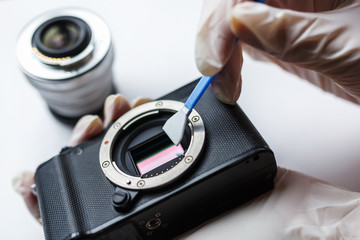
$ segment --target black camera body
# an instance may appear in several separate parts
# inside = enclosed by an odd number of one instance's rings
[[[71,148],[64,148],[60,154],[39,166],[35,176],[36,188],[46,239],[167,239],[171,239],[218,215],[271,189],[277,168],[273,153],[238,105],[232,106],[220,103],[208,89],[196,106],[197,114],[189,117],[188,131],[182,142],[183,152],[170,161],[147,169],[140,164],[147,161],[151,164],[162,156],[168,156],[161,144],[164,135],[160,134],[162,125],[171,115],[157,111],[145,114],[143,119],[133,118],[120,133],[116,131],[114,139],[108,138],[109,132],[121,126],[120,122],[116,122],[102,135]],[[162,99],[184,102],[198,82],[195,81],[153,102],[154,108],[162,106]],[[119,184],[109,175],[103,174],[112,166],[125,177],[123,183],[121,178]],[[203,120],[205,132],[201,137],[206,136],[203,142],[193,139],[197,130],[196,123]],[[193,146],[197,148],[198,157],[192,159],[188,153]],[[113,159],[107,159],[105,152],[109,152]],[[187,171],[178,173],[182,165]],[[160,183],[165,179],[171,179],[167,182]],[[156,186],[151,188],[153,179]]]

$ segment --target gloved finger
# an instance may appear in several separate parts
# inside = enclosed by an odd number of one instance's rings
[[[203,4],[200,22],[196,40],[195,53],[196,63],[199,70],[203,75],[212,76],[221,70],[230,57],[235,41],[235,37],[230,29],[229,23],[230,11],[237,1],[235,0],[212,0],[210,1],[204,1]]]
[[[249,55],[256,60],[275,63],[284,70],[296,75],[301,78],[305,79],[323,90],[331,93],[337,96],[357,104],[360,104],[360,100],[354,97],[346,92],[338,85],[334,82],[323,76],[312,70],[308,70],[298,66],[284,62],[270,55],[252,47],[246,44],[242,44],[242,49]]]
[[[12,185],[16,192],[20,194],[25,202],[26,205],[33,217],[41,223],[42,223],[41,220],[39,208],[37,197],[31,192],[31,185],[34,184],[34,173],[29,171],[25,171],[16,176],[12,181]]]
[[[230,12],[233,6],[239,2],[252,1],[250,0],[242,0],[238,1],[232,0],[209,0],[203,2],[200,21],[196,41],[195,53],[197,66],[200,72],[206,76],[210,76],[214,75],[221,70],[231,55],[233,44],[235,42],[235,38],[229,29],[229,24],[228,22],[231,15]],[[349,4],[352,1],[340,0],[325,1],[307,0],[300,1],[296,0],[266,0],[265,3],[270,6],[287,9],[305,12],[318,12],[327,11],[342,7]]]
[[[300,43],[309,39],[304,39],[306,30],[311,31],[308,27],[315,28],[314,22],[319,21],[315,15],[270,7],[263,4],[249,2],[237,4],[232,10],[231,15],[230,25],[233,32],[240,40],[253,47],[268,53],[282,60],[294,63],[301,63],[304,58],[308,59],[311,52],[295,52],[295,50],[299,51],[299,46],[303,50],[306,46]],[[317,38],[311,41],[317,43],[321,39],[319,35]]]
[[[84,141],[97,135],[103,130],[103,126],[102,121],[97,115],[85,115],[78,121],[73,130],[73,131],[72,135],[70,139],[69,146],[74,146]]]
[[[343,0],[329,0],[325,1],[313,0],[301,0],[303,1],[295,0],[266,0],[265,2],[267,5],[279,8],[294,10],[304,12],[319,12],[328,11],[343,7],[351,3],[353,1]]]
[[[253,47],[268,53],[283,61],[294,63],[307,68],[317,70],[317,71],[331,68],[330,64],[336,64],[331,57],[336,57],[341,50],[336,37],[341,34],[338,31],[333,34],[328,32],[338,30],[337,26],[325,15],[299,12],[275,8],[264,5],[250,2],[242,3],[235,6],[232,11],[231,22],[231,28],[234,33],[240,40]]]
[[[103,126],[105,127],[111,122],[115,120],[121,116],[125,113],[131,109],[130,105],[126,98],[120,94],[115,94],[107,97],[105,101],[104,110],[104,122]]]
[[[358,5],[353,7],[339,10],[327,13],[305,13],[288,10],[279,9],[251,2],[237,4],[232,11],[231,28],[235,35],[242,41],[257,49],[261,50],[269,54],[282,61],[294,64],[300,67],[316,71],[328,79],[334,81],[347,93],[357,98],[360,98],[360,85],[358,81],[354,81],[360,74],[360,64],[359,57],[360,51],[356,40],[359,33],[353,26],[351,17],[344,18],[345,15],[353,16],[357,16],[359,9]]]
[[[234,48],[230,58],[227,62],[223,68],[215,77],[212,82],[212,87],[214,95],[221,101],[228,104],[235,104],[240,95],[241,91],[241,69],[243,61],[242,54],[241,45],[237,44]]]
[[[148,102],[150,102],[153,100],[149,98],[145,98],[139,97],[135,99],[132,102],[131,107],[134,108]]]

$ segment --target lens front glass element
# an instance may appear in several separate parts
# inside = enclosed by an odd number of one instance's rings
[[[81,19],[71,16],[61,16],[49,20],[40,25],[34,33],[32,40],[32,45],[34,49],[35,49],[43,55],[48,58],[70,58],[75,56],[79,54],[86,49],[90,42],[92,34],[91,30],[88,24]]]
[[[51,25],[43,31],[41,38],[41,41],[45,47],[52,49],[61,49],[66,48],[71,46],[77,41],[78,41],[80,35],[80,31],[79,27],[74,24],[73,22],[67,21],[59,21]]]

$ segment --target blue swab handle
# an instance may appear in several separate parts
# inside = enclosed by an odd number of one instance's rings
[[[202,76],[199,82],[196,86],[187,100],[185,104],[185,106],[188,110],[192,111],[192,110],[197,103],[200,98],[207,88],[215,76],[210,76],[212,77],[206,76]],[[264,3],[267,0],[254,0],[254,2]],[[234,45],[236,45],[238,41],[238,39],[236,39]]]
[[[213,80],[214,76],[209,77],[207,76],[202,76],[199,82],[196,86],[187,100],[185,104],[185,107],[191,111],[197,103],[200,98],[211,82]]]

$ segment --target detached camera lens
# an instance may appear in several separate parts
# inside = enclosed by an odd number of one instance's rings
[[[90,41],[91,37],[91,31],[89,26],[82,20],[78,18],[69,16],[62,17],[58,17],[50,20],[42,24],[35,32],[32,41],[32,45],[39,50],[39,52],[46,56],[56,58],[71,57],[75,56],[83,51],[88,45]]]
[[[112,78],[113,51],[110,32],[104,21],[94,13],[84,9],[74,8],[65,8],[47,12],[35,18],[22,31],[18,39],[16,53],[20,68],[33,86],[37,89],[52,111],[57,115],[68,118],[77,118],[86,114],[98,112],[102,107],[106,97],[114,92]]]

